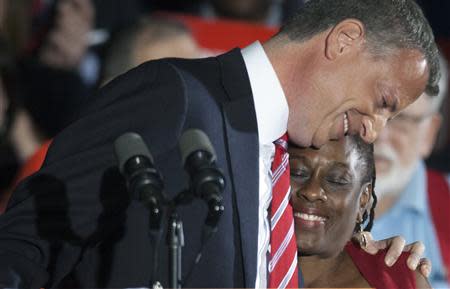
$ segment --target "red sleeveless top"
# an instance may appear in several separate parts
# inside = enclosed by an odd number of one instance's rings
[[[450,187],[446,179],[442,173],[429,169],[427,172],[427,188],[429,200],[429,204],[431,208],[431,212],[439,243],[440,251],[446,269],[448,282],[450,282],[450,277],[448,273],[450,270],[450,227],[449,223],[450,217],[450,212],[449,208],[450,204]]]
[[[392,267],[385,265],[384,260],[387,250],[381,250],[375,255],[370,255],[355,245],[351,242],[348,242],[344,250],[349,254],[359,271],[369,284],[371,286],[378,289],[416,289],[416,284],[415,273],[407,267],[406,263],[409,253],[404,252]]]

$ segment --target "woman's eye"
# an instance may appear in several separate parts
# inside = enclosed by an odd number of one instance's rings
[[[338,185],[342,186],[347,185],[350,183],[347,179],[341,178],[327,178],[326,181],[334,185]]]

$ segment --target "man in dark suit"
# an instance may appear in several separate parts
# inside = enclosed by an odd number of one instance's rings
[[[217,163],[223,170],[227,184],[223,194],[225,210],[215,234],[203,249],[203,257],[183,286],[190,287],[266,287],[269,243],[267,212],[271,197],[271,187],[267,186],[274,141],[287,131],[291,141],[300,146],[320,146],[330,139],[337,139],[346,134],[359,134],[367,142],[373,141],[387,120],[416,99],[425,89],[433,94],[437,78],[436,59],[437,51],[431,30],[414,1],[315,0],[310,2],[270,40],[263,45],[256,43],[242,50],[236,49],[218,57],[198,60],[166,59],[146,63],[112,81],[87,105],[79,119],[55,138],[41,170],[21,184],[15,192],[6,213],[0,217],[0,287],[146,287],[158,280],[167,285],[167,260],[164,244],[156,241],[155,236],[149,233],[149,213],[143,205],[130,199],[113,153],[113,141],[125,132],[134,131],[143,136],[155,160],[155,165],[164,177],[167,197],[171,198],[188,186],[177,145],[181,134],[188,128],[199,128],[209,136],[217,153]],[[207,209],[199,199],[178,209],[184,224],[185,240],[182,268],[189,269],[200,247],[201,231]],[[153,263],[154,251],[159,251],[159,258]],[[390,257],[400,254],[396,249]]]

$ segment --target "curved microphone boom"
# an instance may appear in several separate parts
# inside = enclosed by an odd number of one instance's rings
[[[208,137],[203,131],[196,129],[191,129],[184,132],[180,139],[179,146],[182,157],[182,162],[190,177],[190,192],[196,196],[201,198],[208,204],[208,214],[205,221],[205,225],[215,229],[224,210],[222,193],[225,187],[225,180],[222,173],[216,164],[216,156],[212,145]]]
[[[162,208],[165,202],[163,191],[163,184],[161,176],[156,169],[154,165],[153,159],[146,145],[141,136],[136,133],[129,132],[120,136],[114,143],[114,151],[119,164],[120,171],[125,178],[127,183],[127,188],[133,199],[135,199],[143,203],[150,210],[150,228],[159,230],[163,213]]]

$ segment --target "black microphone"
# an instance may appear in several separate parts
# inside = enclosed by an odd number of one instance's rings
[[[127,183],[127,188],[133,199],[140,201],[150,210],[150,229],[159,229],[162,217],[162,207],[165,203],[165,199],[163,191],[163,183],[162,178],[154,166],[153,159],[143,139],[136,133],[131,132],[121,135],[114,143],[114,151],[119,164],[119,170],[125,178]]]
[[[225,180],[223,174],[216,164],[216,155],[213,147],[208,137],[203,131],[196,129],[191,129],[184,132],[179,141],[179,146],[182,157],[182,162],[190,177],[190,192],[196,196],[201,198],[208,204],[208,214],[204,224],[215,229],[224,210],[222,194],[225,187]]]

